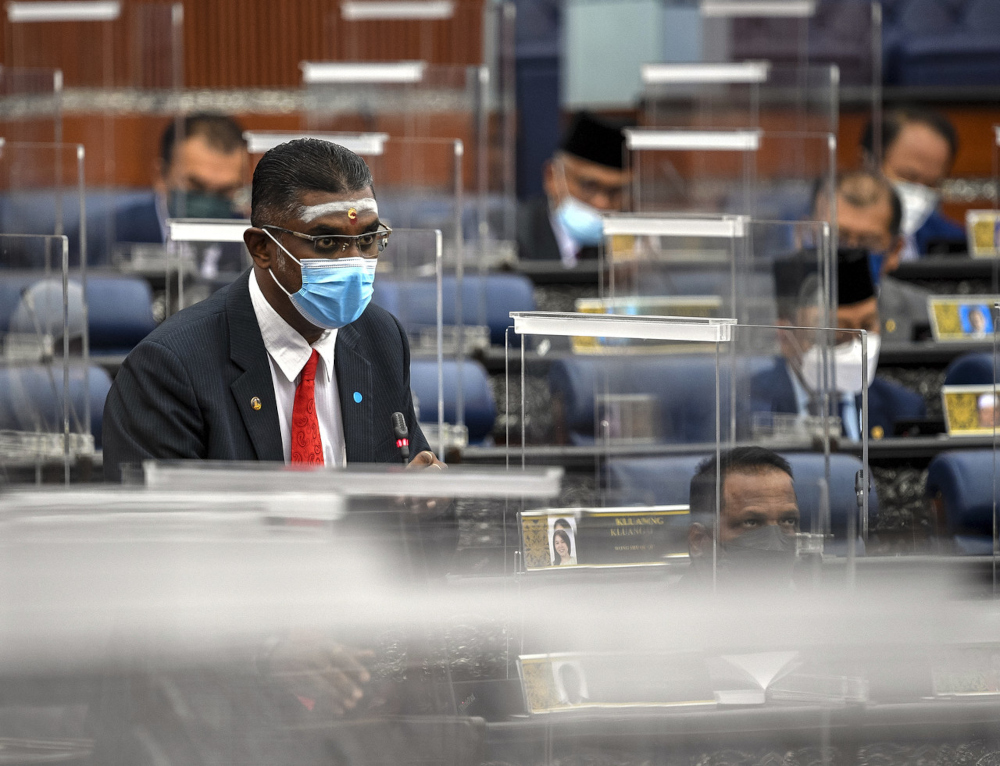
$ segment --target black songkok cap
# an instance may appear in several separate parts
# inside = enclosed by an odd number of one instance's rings
[[[564,152],[594,163],[616,169],[623,169],[624,134],[620,128],[597,119],[587,112],[581,112],[576,115],[563,137],[560,148]]]
[[[788,257],[775,260],[772,266],[775,283],[775,292],[778,302],[779,316],[787,318],[801,297],[800,293],[808,276],[818,273],[818,267],[815,251],[807,250]],[[839,248],[837,263],[838,305],[845,306],[852,305],[873,297],[876,293],[869,265],[869,255],[865,249]]]

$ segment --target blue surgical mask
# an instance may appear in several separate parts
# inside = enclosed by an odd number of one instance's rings
[[[578,244],[582,246],[592,246],[600,243],[603,233],[603,222],[600,212],[595,208],[567,194],[554,212],[556,219],[570,237]]]
[[[300,314],[313,325],[325,329],[337,329],[355,321],[361,316],[372,297],[377,258],[354,257],[339,259],[327,259],[313,258],[302,260],[296,258],[265,228],[265,232],[285,254],[300,266],[302,285],[295,293],[288,292],[269,268],[272,279],[289,298]]]

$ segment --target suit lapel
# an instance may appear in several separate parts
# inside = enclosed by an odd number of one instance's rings
[[[375,395],[371,364],[361,353],[359,347],[360,335],[352,324],[339,329],[335,349],[335,368],[342,415],[347,461],[351,463],[376,462],[375,427],[373,415]]]
[[[256,318],[249,292],[249,270],[233,283],[226,304],[228,322],[231,361],[244,372],[231,383],[231,390],[258,460],[283,461],[284,457],[276,401],[267,354]]]

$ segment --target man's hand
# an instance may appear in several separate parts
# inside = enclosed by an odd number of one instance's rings
[[[417,454],[411,462],[407,465],[406,470],[420,470],[432,467],[439,469],[443,469],[447,466],[437,459],[433,452],[425,450]]]
[[[372,660],[373,652],[360,650],[311,637],[295,636],[278,643],[268,657],[267,674],[296,698],[304,711],[339,717],[354,709],[364,695],[364,687],[370,680],[370,674],[363,664]]]

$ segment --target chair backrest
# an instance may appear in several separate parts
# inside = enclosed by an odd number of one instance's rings
[[[995,371],[993,355],[989,353],[979,352],[973,352],[955,358],[948,366],[945,373],[944,385],[987,385],[993,383],[995,379]]]
[[[618,459],[609,461],[609,477],[614,504],[688,504],[690,495],[690,482],[698,466],[708,455],[636,458]],[[791,465],[801,517],[801,530],[810,532],[819,518],[821,495],[821,482],[825,476],[825,457],[820,453],[789,453],[782,455]],[[855,475],[862,465],[860,460],[850,455],[835,454],[830,456],[830,509],[831,527],[836,539],[845,541],[849,514],[858,513],[855,491]],[[869,521],[872,525],[878,514],[878,496],[873,486],[869,499]]]
[[[492,345],[503,345],[505,332],[512,323],[509,317],[510,311],[530,311],[535,309],[532,282],[521,274],[485,274],[463,276],[461,295],[463,323],[467,325],[486,324],[489,328]],[[409,332],[424,327],[434,327],[436,320],[436,282],[431,279],[402,280],[380,275],[375,282],[373,301],[398,317]],[[442,278],[443,324],[450,325],[456,324],[458,300],[457,279],[449,275]]]
[[[605,388],[621,394],[649,394],[655,398],[659,412],[658,433],[663,441],[671,443],[714,443],[716,436],[716,356],[710,353],[642,356],[570,356],[554,359],[550,367],[549,378],[552,395],[560,400],[570,443],[580,445],[594,443],[595,394]],[[771,356],[741,360],[740,374],[748,376],[774,363]],[[730,369],[726,363],[719,369],[721,392],[729,391]],[[730,416],[729,396],[723,394],[720,409],[722,422],[727,423]]]
[[[950,533],[954,535],[976,535],[992,537],[994,490],[994,454],[991,449],[975,450],[949,451],[938,454],[929,464],[926,488],[927,495],[932,498],[938,497],[942,500]]]
[[[496,409],[486,370],[478,361],[464,359],[461,365],[461,383],[464,399],[465,423],[469,431],[469,443],[479,444],[490,437],[496,417]],[[436,360],[427,359],[412,359],[410,370],[410,382],[412,391],[419,401],[420,420],[427,423],[436,422],[437,414],[438,369]],[[444,419],[446,423],[455,423],[459,373],[459,363],[454,360],[445,360],[443,364],[443,383]]]
[[[88,276],[86,294],[90,349],[96,353],[126,353],[155,328],[156,323],[152,313],[152,292],[147,282],[137,277],[121,276]],[[26,290],[43,278],[37,273],[20,271],[0,272],[0,333],[6,332]]]
[[[0,429],[26,431],[61,432],[63,413],[63,367],[55,365],[28,365],[12,367],[0,367]],[[85,401],[90,400],[90,426],[97,448],[101,449],[103,408],[111,383],[110,377],[101,367],[91,366],[88,371],[86,388],[84,384],[84,371],[81,366],[70,369],[69,391],[71,411],[82,417],[85,410]]]

